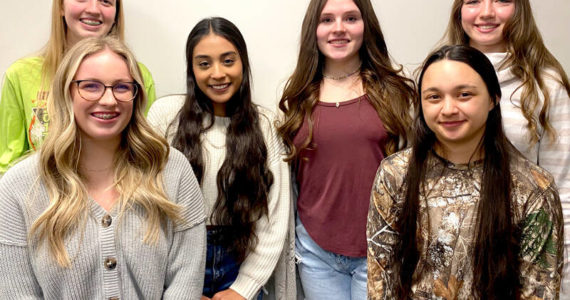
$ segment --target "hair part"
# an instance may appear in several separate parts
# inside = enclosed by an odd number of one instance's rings
[[[388,140],[382,148],[387,155],[392,154],[407,144],[408,138],[407,130],[412,122],[409,113],[411,102],[415,97],[414,82],[401,75],[402,67],[394,68],[376,15],[370,0],[354,0],[362,15],[364,26],[363,42],[358,54],[362,62],[360,74],[364,89],[368,95],[371,104],[377,112],[388,134]],[[280,110],[284,112],[285,118],[278,128],[278,132],[283,139],[288,150],[287,162],[295,159],[302,149],[308,148],[311,143],[313,132],[313,124],[312,113],[319,100],[320,84],[323,78],[321,71],[326,60],[318,48],[316,33],[322,10],[328,0],[312,0],[309,4],[303,21],[299,54],[296,67],[293,73],[286,83],[284,91],[279,103]],[[298,150],[293,141],[304,121],[308,122],[308,135]]]
[[[193,53],[196,46],[207,35],[212,34],[222,37],[234,45],[238,52],[242,65],[243,78],[239,89],[226,104],[226,115],[231,119],[226,134],[226,157],[217,175],[218,196],[210,220],[215,225],[228,225],[226,230],[217,232],[216,240],[236,253],[237,259],[241,262],[257,244],[255,229],[255,222],[268,214],[267,200],[273,180],[273,176],[267,165],[268,157],[267,149],[260,126],[260,116],[252,101],[251,90],[251,73],[246,43],[239,29],[233,23],[223,18],[215,17],[204,19],[197,23],[188,36],[186,47],[187,71],[187,90],[185,102],[178,114],[178,118],[170,126],[176,129],[172,143],[173,147],[181,151],[190,162],[199,182],[202,183],[205,166],[201,136],[212,127],[215,120],[212,101],[198,88],[193,70]]]
[[[50,125],[48,134],[40,150],[40,178],[45,183],[50,201],[49,206],[31,226],[30,239],[36,238],[40,242],[46,242],[57,263],[63,267],[70,267],[70,260],[64,245],[64,237],[77,230],[79,226],[87,217],[89,209],[87,189],[84,177],[81,173],[78,164],[81,154],[81,142],[80,133],[75,121],[70,86],[77,70],[84,59],[89,56],[108,49],[123,57],[134,80],[138,83],[142,83],[141,74],[134,56],[123,43],[114,37],[84,39],[71,48],[63,59],[54,77],[47,109],[50,116]],[[167,219],[177,222],[181,221],[179,215],[179,206],[169,200],[164,190],[162,179],[162,172],[168,159],[169,149],[166,140],[154,133],[144,116],[146,101],[145,90],[139,87],[139,92],[133,103],[133,116],[122,134],[122,140],[114,158],[114,186],[120,194],[117,204],[120,216],[134,206],[141,206],[146,214],[147,229],[143,242],[156,243],[159,237],[161,226],[166,225]]]
[[[520,98],[522,114],[527,121],[526,128],[530,131],[529,141],[532,146],[540,140],[540,126],[548,134],[554,143],[557,139],[557,134],[549,119],[549,113],[551,98],[545,80],[551,76],[546,73],[547,69],[553,71],[559,76],[551,79],[557,81],[563,86],[570,97],[570,86],[567,75],[561,65],[545,46],[542,37],[534,19],[531,6],[529,0],[515,0],[515,13],[506,24],[503,30],[503,38],[506,43],[508,53],[510,54],[500,67],[501,69],[510,67],[513,73],[522,83],[515,91],[522,89]],[[465,32],[462,26],[461,15],[463,0],[454,0],[448,25],[444,39],[451,44],[469,45],[469,37]]]
[[[518,298],[520,293],[519,275],[520,271],[518,253],[520,236],[512,216],[510,158],[514,154],[514,147],[509,143],[503,131],[500,107],[496,100],[501,98],[501,91],[494,68],[486,56],[470,46],[445,46],[429,55],[422,67],[417,86],[419,91],[415,106],[414,133],[412,151],[403,187],[406,198],[396,225],[400,235],[400,240],[395,252],[396,290],[399,299],[409,299],[413,278],[420,256],[418,245],[421,239],[417,235],[417,227],[423,217],[419,211],[421,195],[426,195],[425,184],[429,153],[437,142],[435,133],[429,129],[423,115],[421,100],[422,79],[429,66],[438,61],[449,60],[467,64],[480,75],[486,85],[491,101],[497,103],[489,113],[482,141],[484,156],[480,198],[477,206],[473,253],[473,277],[472,296],[476,298],[493,299],[509,299]]]

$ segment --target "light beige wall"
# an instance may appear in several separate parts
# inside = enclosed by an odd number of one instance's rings
[[[137,56],[151,71],[155,79],[158,96],[174,93],[183,93],[185,88],[185,61],[184,54],[186,38],[190,30],[200,19],[210,16],[222,16],[234,22],[241,30],[247,43],[253,70],[254,101],[274,110],[285,81],[292,71],[296,62],[301,24],[308,0],[218,0],[211,1],[191,0],[124,0],[127,32],[127,41]],[[383,30],[390,51],[395,60],[410,69],[416,67],[441,37],[447,23],[451,0],[372,0]],[[11,63],[20,57],[35,53],[46,41],[49,33],[51,0],[30,0],[8,1],[2,0],[0,4],[0,57],[0,70],[2,74]],[[566,71],[570,73],[570,0],[531,0],[536,20],[548,47],[562,64]]]

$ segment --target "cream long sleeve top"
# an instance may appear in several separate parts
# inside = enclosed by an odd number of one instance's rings
[[[203,288],[206,248],[205,218],[202,198],[198,184],[186,159],[178,150],[171,149],[169,159],[163,172],[163,181],[167,197],[181,207],[180,213],[183,223],[174,227],[171,221],[161,231],[156,244],[143,243],[146,225],[143,208],[135,205],[119,217],[117,208],[107,212],[89,197],[87,218],[78,229],[66,236],[65,243],[71,262],[69,269],[58,266],[45,243],[41,247],[36,241],[29,241],[28,234],[33,223],[50,203],[46,188],[39,178],[38,155],[33,155],[11,168],[0,181],[0,299],[199,299]]]
[[[270,111],[258,106],[261,127],[268,153],[268,166],[273,175],[274,180],[270,190],[268,202],[268,215],[257,222],[255,229],[258,239],[258,243],[254,250],[250,252],[240,267],[237,280],[229,287],[247,299],[253,299],[271,275],[282,252],[287,231],[290,212],[290,180],[288,164],[283,161],[284,147],[273,126],[274,114]],[[202,137],[202,143],[205,166],[201,187],[204,197],[207,217],[209,216],[216,201],[218,193],[216,182],[216,176],[225,158],[226,152],[226,129],[231,119],[224,117],[215,117],[214,125]],[[184,96],[158,99],[149,110],[148,119],[151,125],[171,142],[176,130],[178,122],[177,115],[184,102]]]
[[[567,92],[558,80],[559,76],[555,72],[546,70],[544,78],[550,97],[550,105],[548,113],[551,124],[557,135],[557,139],[553,144],[551,139],[538,124],[538,130],[540,135],[538,143],[531,146],[529,140],[529,133],[526,127],[527,121],[520,108],[521,107],[522,81],[513,74],[510,67],[500,68],[508,53],[488,53],[487,56],[494,66],[498,76],[502,93],[502,98],[500,103],[504,129],[507,136],[514,145],[526,158],[542,167],[552,174],[558,188],[563,211],[564,225],[564,242],[566,251],[565,260],[565,276],[570,276],[570,149],[570,99]],[[542,108],[542,103],[538,104],[538,109]],[[542,100],[542,93],[538,92]]]

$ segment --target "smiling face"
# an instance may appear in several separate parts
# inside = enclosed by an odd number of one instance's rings
[[[80,94],[77,85],[72,83],[71,88],[71,92],[73,103],[73,109],[77,126],[83,139],[91,141],[110,141],[119,142],[121,138],[121,134],[128,124],[131,119],[133,111],[133,101],[117,101],[110,87],[106,88],[102,97],[97,101],[89,101],[84,99]],[[74,77],[74,80],[95,80],[100,82],[107,86],[112,86],[122,82],[134,82],[125,59],[107,48],[103,50],[90,55],[83,59]]]
[[[424,118],[429,128],[434,132],[439,143],[447,149],[458,147],[466,148],[475,151],[484,133],[489,111],[494,107],[484,82],[480,75],[468,65],[464,63],[450,60],[441,60],[430,65],[425,72],[421,85],[421,102]]]
[[[318,48],[327,60],[340,61],[349,61],[355,59],[359,59],[358,54],[359,50],[362,45],[364,30],[364,23],[358,6],[351,0],[328,0],[322,10],[316,32]]]
[[[192,67],[195,79],[198,87],[212,102],[214,110],[214,114],[218,116],[225,116],[226,108],[226,104],[240,88],[243,78],[243,68],[239,53],[235,46],[226,39],[213,33],[210,33],[202,38],[196,45],[193,51],[192,58]]]
[[[64,18],[67,30],[66,37],[68,46],[74,45],[78,41],[86,37],[98,37],[106,35],[109,33],[115,21],[117,0],[63,0],[63,8],[61,13]]]
[[[515,10],[515,5],[514,0],[464,0],[461,10],[461,21],[463,29],[469,38],[469,45],[485,53],[496,52],[502,52],[506,51],[506,45],[503,36],[504,26],[514,14]]]

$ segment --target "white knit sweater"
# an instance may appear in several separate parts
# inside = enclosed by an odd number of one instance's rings
[[[273,271],[282,251],[286,235],[289,216],[290,200],[289,171],[288,165],[283,160],[284,149],[282,143],[274,129],[273,123],[274,117],[273,112],[258,106],[261,128],[268,151],[268,166],[273,175],[274,179],[269,195],[268,204],[268,217],[260,219],[256,225],[256,233],[259,240],[255,249],[249,254],[241,265],[237,280],[229,287],[247,299],[251,299],[257,295],[262,286],[266,283]],[[202,137],[202,144],[204,156],[205,168],[201,186],[205,202],[206,212],[209,217],[216,201],[218,193],[216,182],[216,176],[225,158],[226,152],[226,129],[231,119],[225,117],[215,117],[214,125]],[[149,110],[148,119],[154,129],[171,141],[175,133],[178,120],[176,116],[184,102],[184,96],[158,99]],[[174,122],[174,126],[168,126]]]
[[[555,79],[560,77],[553,71],[545,71],[544,79],[550,96],[549,119],[557,135],[557,140],[553,143],[542,127],[538,128],[540,136],[539,142],[531,147],[530,145],[528,131],[526,127],[527,121],[521,112],[521,100],[522,88],[516,89],[522,85],[521,80],[513,75],[510,67],[500,69],[500,65],[507,56],[507,53],[490,53],[486,54],[496,69],[502,92],[501,111],[503,118],[503,125],[507,136],[514,145],[528,159],[549,171],[554,177],[558,187],[564,216],[565,246],[567,253],[565,257],[565,276],[570,276],[570,263],[568,258],[570,251],[570,100],[568,93],[560,83]],[[543,106],[539,103],[538,110]],[[543,100],[542,94],[538,93]]]

